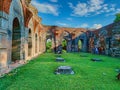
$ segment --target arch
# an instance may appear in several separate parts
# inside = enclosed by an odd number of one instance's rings
[[[4,11],[5,13],[9,14],[9,10],[12,0],[1,0],[0,3],[0,11]]]
[[[54,48],[55,44],[53,43],[55,43],[54,39],[54,35],[52,31],[48,30],[47,32],[46,39],[46,52],[52,52],[52,49],[54,52]]]
[[[81,39],[79,40],[78,41],[78,51],[80,52],[83,46],[83,40]]]
[[[52,38],[47,38],[46,41],[46,52],[52,52]]]
[[[85,33],[81,34],[80,35],[78,38],[77,44],[80,39],[81,41],[82,44],[81,45],[81,51],[83,52],[87,52],[88,50],[89,45],[88,44],[88,39]]]
[[[14,18],[16,18],[17,17],[19,21],[20,27],[21,25],[21,30],[24,30],[24,22],[23,24],[24,20],[23,15],[23,10],[22,5],[20,0],[12,0],[9,11],[9,15],[8,19],[9,17],[8,23],[9,27],[8,25],[10,31],[11,30],[12,32],[13,26],[10,24],[13,23]],[[16,6],[17,6],[17,7],[16,8]]]
[[[105,54],[106,44],[105,38],[106,37],[103,36],[99,37],[99,44],[95,46],[98,48],[99,52],[99,54]]]
[[[20,56],[21,42],[21,29],[18,18],[15,18],[13,21],[13,27],[12,40],[12,60],[13,62],[17,60],[20,60]]]
[[[31,29],[29,29],[28,36],[28,56],[31,56],[32,54],[32,33]]]
[[[33,19],[34,31],[35,33],[36,31],[38,27],[37,27],[39,23],[38,23],[36,19]]]
[[[9,10],[10,16],[12,14],[18,14],[18,15],[23,17],[23,7],[21,1],[22,0],[12,0]],[[17,7],[16,8],[16,6],[17,6]],[[14,13],[14,12],[15,12],[16,13]]]
[[[19,59],[23,59],[24,60],[25,59],[25,55],[24,46],[22,42],[24,42],[22,38],[24,38],[24,36],[22,34],[25,32],[24,29],[25,31],[24,26],[24,21],[23,14],[23,10],[21,2],[21,0],[12,0],[12,1],[10,5],[9,11],[8,22],[8,28],[9,32],[10,32],[12,33],[8,36],[9,40],[8,42],[10,43],[8,47],[10,47],[8,51],[9,55],[8,53],[8,59],[9,57],[10,61],[14,61],[15,60],[16,62],[16,57],[15,59],[13,50],[14,42],[14,38],[12,37],[14,37],[13,33],[14,33],[15,30],[16,32],[15,24],[14,26],[15,22],[17,22],[16,26],[20,28],[18,29],[19,33],[18,37],[20,37],[20,40],[18,45],[19,45],[18,49],[21,49],[19,51],[19,55],[18,53],[19,57],[18,56],[17,61]]]
[[[68,31],[64,30],[63,35],[63,37],[62,41],[65,40],[66,46],[62,48],[66,48],[67,53],[68,52],[71,52],[72,48],[71,50],[72,42],[72,37],[70,33]],[[63,45],[62,44],[62,46],[63,46]]]
[[[28,27],[29,22],[33,15],[33,14],[29,8],[27,8],[29,3],[32,1],[25,0],[21,0],[22,6],[23,7],[24,19],[25,19],[24,22],[25,27],[29,28]]]
[[[67,50],[67,41],[68,40],[64,39],[62,41],[62,51],[66,52]]]
[[[35,38],[34,33],[34,29],[33,22],[32,18],[31,18],[28,24],[29,31],[28,36],[28,45],[29,49],[28,47],[29,51],[32,51],[30,52],[32,53],[28,52],[29,55],[27,56],[30,56],[30,57],[34,55],[35,51],[34,50],[35,45],[34,47],[35,43],[35,39],[34,36]],[[30,54],[31,54],[32,55],[30,55]]]

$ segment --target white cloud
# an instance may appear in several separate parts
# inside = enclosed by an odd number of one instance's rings
[[[102,25],[100,24],[95,24],[94,23],[93,28],[98,29],[102,27]]]
[[[72,21],[74,19],[70,18],[67,18],[68,21]]]
[[[93,24],[92,28],[89,28],[92,26],[90,26],[86,23],[84,23],[75,27],[80,28],[88,28],[92,30],[94,29],[98,29],[102,27],[102,24]]]
[[[86,23],[84,23],[82,24],[75,27],[77,28],[88,28],[90,26]]]
[[[80,26],[83,28],[88,28],[90,26],[86,23],[84,23]]]
[[[61,22],[55,22],[60,26],[68,27],[69,25],[67,23]]]
[[[58,2],[58,0],[49,0],[52,2]]]
[[[119,7],[116,11],[116,13],[120,13],[120,9]]]
[[[58,16],[59,14],[58,9],[58,5],[54,5],[46,3],[40,3],[34,0],[30,3],[38,9],[38,12],[50,14],[54,14],[52,15]]]
[[[89,0],[89,1],[85,3],[79,2],[78,3],[78,4],[74,6],[72,3],[68,3],[70,8],[73,10],[73,11],[72,15],[77,16],[86,16],[95,15],[103,13],[115,12],[117,9],[117,7],[116,9],[114,4],[106,4],[105,5],[104,0]]]
[[[120,13],[120,8],[119,8],[114,11],[116,12],[112,12],[105,15],[107,16],[112,16],[116,14],[116,13]]]

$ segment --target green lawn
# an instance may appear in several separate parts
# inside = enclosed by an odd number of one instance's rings
[[[0,79],[0,90],[120,90],[120,80],[119,82],[116,78],[116,76],[118,73],[114,70],[118,68],[120,69],[120,61],[118,58],[114,58],[106,56],[102,56],[96,55],[88,54],[87,53],[88,57],[80,57],[80,54],[82,53],[66,53],[61,56],[67,61],[65,62],[55,62],[56,55],[51,53],[47,53],[40,55],[40,56],[27,64],[26,65],[15,70],[9,74],[5,76],[6,77]],[[56,75],[54,74],[54,70],[61,65],[67,65],[72,67],[75,73],[74,75]],[[103,62],[94,62],[89,59],[96,57],[103,59]],[[17,71],[18,72],[14,74],[15,71]]]

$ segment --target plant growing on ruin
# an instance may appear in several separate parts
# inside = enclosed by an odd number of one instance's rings
[[[120,13],[118,13],[117,12],[116,17],[114,21],[115,22],[119,22],[120,20]]]

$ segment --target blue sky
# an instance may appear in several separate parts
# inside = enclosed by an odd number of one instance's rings
[[[90,28],[99,28],[108,24],[112,23],[115,18],[115,14],[119,12],[120,12],[120,1],[118,0],[32,0],[31,4],[37,8],[39,13],[38,14],[42,19],[42,24],[49,25],[55,25],[65,27],[74,27],[79,28],[77,27]]]

